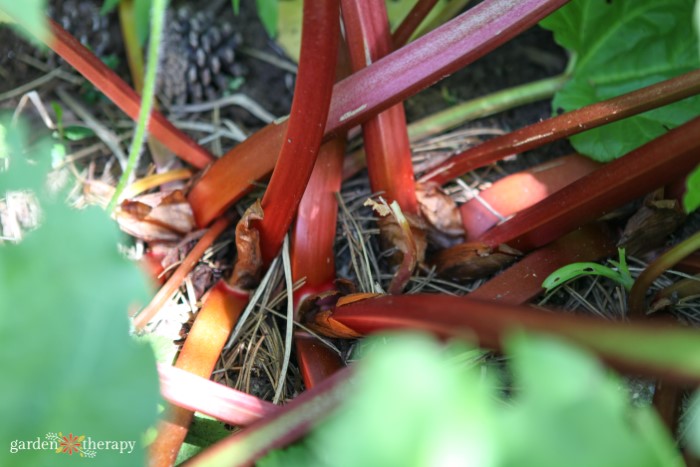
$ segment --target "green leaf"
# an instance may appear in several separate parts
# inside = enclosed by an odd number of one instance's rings
[[[478,357],[480,353],[454,347],[446,349],[428,338],[414,335],[375,337],[365,349],[366,357],[359,362],[351,396],[344,405],[313,430],[303,442],[282,451],[275,451],[260,461],[260,466],[366,466],[476,465],[482,467],[509,467],[610,466],[671,467],[683,465],[673,441],[652,408],[632,408],[622,383],[589,354],[556,339],[518,334],[507,339],[506,348],[511,356],[514,379],[512,395],[504,400],[490,367],[462,361],[460,354]]]
[[[235,15],[238,15],[240,11],[240,0],[232,0],[232,4],[233,10]]]
[[[279,9],[278,0],[256,0],[256,3],[258,15],[269,37],[274,38],[277,33],[277,28]]]
[[[100,15],[105,15],[113,11],[118,5],[120,1],[121,0],[104,0],[103,4],[100,10]]]
[[[553,31],[555,40],[575,56],[572,79],[557,93],[553,102],[553,109],[568,111],[644,87],[698,68],[700,64],[697,41],[687,40],[694,35],[691,22],[694,0],[597,1],[585,0],[574,0],[541,22],[542,26]],[[668,106],[573,136],[571,141],[577,151],[600,161],[609,161],[622,155],[700,114],[700,97],[696,96]]]
[[[542,286],[547,293],[560,286],[568,282],[583,276],[602,276],[613,280],[623,286],[628,292],[632,287],[634,281],[631,276],[627,266],[624,249],[618,247],[619,262],[610,260],[609,262],[617,268],[617,271],[597,263],[589,262],[585,262],[573,263],[562,267],[554,271],[543,281]]]
[[[140,44],[143,46],[149,36],[151,11],[153,0],[134,0],[134,12],[136,33]]]
[[[682,461],[676,451],[672,440],[651,408],[634,408],[630,406],[621,382],[588,354],[557,339],[519,334],[508,339],[506,349],[513,357],[512,366],[518,389],[516,399],[503,420],[502,430],[503,442],[508,447],[508,459],[503,465],[513,466],[554,467],[565,465],[572,467],[633,465],[638,466],[683,466]]]
[[[205,448],[230,435],[231,431],[227,430],[222,422],[204,416],[196,415],[193,419],[185,440],[176,460],[176,464],[179,465],[200,452]]]
[[[683,203],[685,211],[689,213],[700,207],[700,165],[691,172],[691,173],[687,179],[687,188],[683,198]]]
[[[27,38],[33,41],[46,39],[48,36],[48,26],[44,12],[46,0],[24,0],[20,1],[12,0],[0,0],[0,23],[5,22],[12,23],[19,19],[22,24],[29,25],[27,30],[18,27],[18,31]]]
[[[0,426],[0,443],[6,447],[16,440],[45,440],[48,433],[83,435],[94,441],[115,441],[134,442],[136,447],[131,453],[108,450],[96,450],[96,465],[143,465],[145,456],[140,436],[155,422],[158,397],[158,382],[153,354],[147,346],[139,345],[130,338],[127,311],[146,302],[149,296],[145,285],[147,281],[138,267],[124,258],[117,250],[120,234],[114,222],[102,210],[91,208],[80,211],[70,208],[62,202],[62,196],[48,196],[42,187],[45,172],[23,162],[21,155],[30,150],[22,140],[22,132],[6,126],[7,133],[15,136],[7,144],[13,157],[8,172],[0,174],[0,194],[11,186],[34,190],[41,204],[42,220],[39,229],[28,233],[19,245],[0,245],[0,340],[0,366],[4,374],[0,381],[0,413],[12,422]],[[0,465],[75,465],[75,457],[57,453],[53,450],[24,450],[13,454],[4,448],[0,457]],[[30,152],[43,169],[49,161],[50,152]]]

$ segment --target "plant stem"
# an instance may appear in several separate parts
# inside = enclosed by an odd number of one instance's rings
[[[306,391],[278,410],[250,426],[241,433],[232,435],[215,444],[191,460],[187,465],[191,467],[227,466],[232,467],[237,466],[252,465],[270,450],[283,447],[300,438],[337,408],[347,396],[352,386],[348,382],[351,372],[349,368],[340,371],[310,390]]]
[[[502,178],[470,200],[459,207],[465,232],[465,241],[471,241],[475,240],[501,221],[533,205],[558,191],[573,182],[601,167],[601,165],[583,156],[574,154],[567,156],[561,157],[520,172],[515,173]]]
[[[639,318],[645,315],[645,296],[646,292],[655,279],[686,257],[700,248],[700,231],[693,235],[664,253],[648,266],[638,277],[635,281],[629,296],[629,316],[635,318]]]
[[[519,213],[507,221],[494,227],[477,240],[493,247],[504,243],[521,251],[527,251],[543,245],[617,207],[687,174],[700,160],[700,141],[697,137],[700,132],[700,118],[695,118],[576,181],[549,197]]]
[[[463,124],[466,122],[498,113],[512,108],[547,99],[554,95],[571,77],[565,73],[557,76],[536,81],[496,92],[452,106],[447,109],[411,123],[408,128],[411,141],[417,141],[446,131]]]
[[[472,299],[496,301],[503,304],[522,305],[543,292],[542,281],[557,269],[571,263],[586,261],[596,261],[615,253],[615,242],[611,233],[604,225],[595,223],[576,230],[539,249],[534,251],[480,286],[467,296]]]
[[[500,349],[502,341],[508,334],[520,330],[553,335],[570,340],[596,353],[604,360],[619,369],[653,377],[664,377],[673,382],[696,384],[700,383],[700,361],[695,357],[700,350],[700,331],[679,326],[647,322],[643,323],[608,322],[588,316],[572,315],[453,296],[430,294],[390,295],[365,299],[337,306],[331,315],[316,315],[316,319],[324,319],[331,328],[337,323],[362,335],[398,329],[423,330],[444,338],[460,338],[491,349]]]
[[[392,34],[392,41],[394,48],[399,48],[406,44],[421,23],[434,7],[438,0],[418,0],[414,6]]]
[[[277,407],[270,403],[248,394],[168,365],[158,364],[161,392],[164,399],[176,406],[206,414],[226,423],[238,426],[246,426],[276,411]]]
[[[486,0],[458,17],[338,83],[334,86],[333,96],[325,131],[327,139],[333,134],[339,134],[414,94],[484,55],[535,24],[569,0],[525,0],[517,2],[510,0]],[[199,226],[206,225],[244,194],[255,179],[247,177],[241,183],[233,183],[229,176],[240,170],[249,170],[248,165],[255,165],[255,173],[262,177],[272,169],[277,151],[258,151],[253,140],[248,139],[221,158],[208,170],[194,187],[189,197]],[[256,138],[257,143],[262,142],[272,149],[274,141],[283,141],[284,128],[280,125],[275,128],[265,127],[267,137]],[[248,163],[241,163],[244,158]]]
[[[676,77],[629,93],[584,107],[525,127],[503,136],[494,138],[451,158],[421,178],[421,182],[430,181],[441,184],[475,169],[508,156],[536,148],[550,142],[653,109],[700,93],[700,70],[695,70]]]
[[[45,42],[48,46],[102,92],[118,107],[130,117],[135,120],[139,118],[140,110],[140,100],[138,94],[111,69],[54,21],[49,20],[50,32],[49,36]],[[151,134],[177,155],[197,168],[202,168],[215,159],[211,154],[174,126],[160,112],[153,112],[149,129]]]
[[[223,281],[219,281],[208,293],[203,307],[199,312],[180,353],[175,363],[176,367],[204,378],[209,378],[221,354],[222,349],[234,324],[238,319],[247,302],[247,294],[232,288]],[[158,436],[149,448],[149,467],[168,467],[174,465],[177,454],[184,440],[194,413],[184,408],[168,404],[165,413],[158,426]]]
[[[159,52],[164,26],[166,9],[168,0],[153,0],[151,14],[150,37],[148,49],[148,61],[137,125],[130,149],[126,167],[120,178],[112,198],[107,208],[108,212],[112,213],[120,199],[123,190],[131,180],[132,174],[138,163],[144,142],[146,138],[146,133],[154,103],[156,79],[159,61]]]
[[[261,201],[264,217],[258,224],[264,263],[268,264],[278,253],[285,235],[295,215],[314,166],[322,140],[324,123],[327,119],[334,81],[340,31],[338,16],[339,8],[337,0],[305,0],[301,52],[293,102],[282,147],[269,184]]]

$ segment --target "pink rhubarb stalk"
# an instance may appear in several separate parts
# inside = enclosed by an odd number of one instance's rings
[[[511,216],[555,193],[562,188],[585,175],[600,167],[600,165],[588,158],[575,154],[553,160],[518,173],[507,176],[499,180],[487,189],[480,192],[477,198],[472,199],[460,206],[460,210],[465,231],[465,241],[473,241],[502,220]]]
[[[161,393],[164,399],[173,404],[191,411],[196,411],[213,417],[226,423],[236,426],[246,426],[272,413],[278,408],[274,405],[251,395],[211,381],[183,370],[170,366],[159,364],[158,369],[160,380]]]

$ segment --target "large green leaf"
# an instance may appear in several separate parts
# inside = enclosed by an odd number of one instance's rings
[[[661,466],[683,466],[672,440],[651,408],[632,408],[623,384],[588,354],[557,339],[518,334],[508,339],[506,347],[512,357],[513,395],[504,400],[494,378],[486,366],[464,365],[464,359],[450,358],[449,352],[423,336],[396,336],[384,345],[376,345],[360,363],[349,401],[320,425],[302,443],[285,451],[272,452],[259,465],[266,466],[366,466],[474,465],[482,467]],[[465,353],[464,349],[452,348],[452,356]]]
[[[0,442],[4,447],[0,456],[0,465],[75,465],[78,454],[58,454],[50,449],[26,449],[13,453],[7,448],[20,441],[47,441],[47,434],[54,433],[87,437],[82,441],[118,441],[124,451],[93,448],[96,465],[141,465],[145,461],[141,436],[155,420],[158,397],[158,384],[154,357],[148,346],[139,345],[129,337],[128,309],[147,300],[146,280],[136,266],[118,252],[119,233],[115,224],[103,211],[94,208],[78,211],[65,205],[60,196],[49,197],[41,186],[45,173],[24,163],[22,159],[28,150],[36,161],[49,161],[49,152],[31,150],[24,145],[17,129],[5,126],[6,132],[14,137],[5,143],[11,157],[10,171],[0,174],[0,194],[17,185],[34,190],[40,201],[43,215],[40,228],[26,235],[21,243],[0,245],[0,370],[0,409],[4,422],[0,430]]]
[[[697,41],[688,39],[694,36],[692,21],[694,0],[642,0],[634,1],[574,0],[541,22],[542,26],[553,31],[557,42],[575,55],[572,79],[556,95],[552,105],[555,111],[569,111],[596,102],[617,96],[689,71],[700,66]],[[601,161],[610,161],[700,114],[700,97],[696,96],[683,101],[577,135],[570,139],[577,151]]]

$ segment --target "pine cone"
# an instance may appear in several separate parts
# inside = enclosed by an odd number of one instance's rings
[[[241,75],[242,71],[239,65],[235,63],[235,48],[241,41],[240,35],[234,32],[232,25],[225,21],[220,21],[213,10],[203,10],[193,14],[191,8],[185,5],[167,13],[165,35],[163,42],[161,67],[159,73],[159,96],[166,105],[177,105],[214,99],[227,89],[230,79]]]
[[[121,40],[121,34],[118,21],[114,12],[107,15],[100,15],[100,3],[94,0],[55,0],[49,5],[48,12],[51,17],[84,45],[100,58],[104,58],[110,55],[123,56],[123,46]]]

